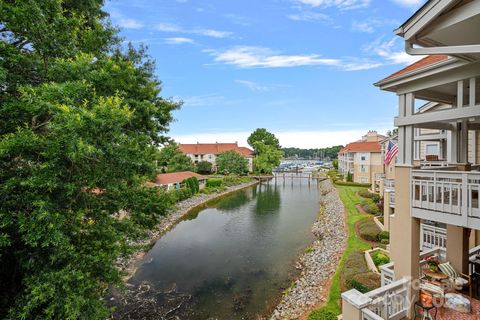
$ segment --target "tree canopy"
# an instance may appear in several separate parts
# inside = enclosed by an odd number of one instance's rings
[[[163,172],[193,171],[196,167],[188,156],[182,153],[177,144],[171,143],[164,147],[158,152],[157,157],[157,165],[161,170]]]
[[[153,226],[171,205],[171,198],[156,188],[144,188],[144,182],[154,177],[157,145],[169,139],[164,136],[172,119],[171,112],[180,105],[160,97],[160,82],[154,76],[155,66],[143,49],[123,48],[102,7],[104,1],[44,0],[29,2],[0,1],[0,123],[0,220],[0,318],[21,319],[105,319],[109,312],[102,300],[110,284],[121,284],[121,273],[115,265],[116,258],[131,252],[131,239],[140,236],[144,228]],[[128,212],[126,218],[120,219],[119,212]]]
[[[208,161],[203,160],[203,161],[198,162],[196,168],[198,173],[203,174],[208,174],[212,173],[212,163],[211,163]]]
[[[234,174],[243,175],[248,173],[248,160],[244,157],[238,153],[234,151],[228,151],[221,153],[217,156],[216,160],[217,172],[223,174]]]
[[[274,147],[266,144],[260,141],[255,143],[255,148],[259,151],[254,161],[255,171],[260,173],[271,174],[273,170],[273,168],[279,166],[281,160],[283,156],[283,152],[281,150]]]
[[[304,149],[291,147],[289,148],[283,148],[284,154],[286,158],[292,158],[315,159],[321,158],[336,159],[338,154],[338,153],[343,146],[339,145],[337,146],[329,147],[325,148],[311,149]]]
[[[248,137],[247,141],[250,146],[254,149],[255,153],[259,153],[258,152],[256,145],[257,142],[261,142],[266,145],[271,146],[276,149],[280,149],[280,146],[279,141],[275,136],[275,135],[269,132],[264,128],[258,128]]]

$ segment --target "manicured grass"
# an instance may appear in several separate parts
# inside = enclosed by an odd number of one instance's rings
[[[307,319],[312,320],[329,320],[334,315],[339,315],[341,312],[340,302],[341,296],[341,276],[346,261],[352,252],[359,251],[364,251],[371,248],[371,245],[358,238],[355,231],[355,225],[359,220],[368,219],[372,216],[361,213],[354,207],[362,201],[357,195],[357,192],[366,188],[346,186],[336,186],[342,201],[347,211],[348,238],[346,247],[332,281],[327,303],[319,309],[312,312]]]

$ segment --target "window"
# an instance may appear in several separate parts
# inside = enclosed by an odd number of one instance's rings
[[[360,168],[361,172],[365,173],[368,172],[368,166],[366,165],[361,165]]]
[[[439,149],[437,144],[427,144],[426,147],[426,155],[438,155],[438,149]]]
[[[364,153],[360,154],[360,157],[361,161],[366,161],[368,159],[368,155],[367,153]]]
[[[364,177],[362,178],[361,179],[361,183],[368,183],[368,179]]]

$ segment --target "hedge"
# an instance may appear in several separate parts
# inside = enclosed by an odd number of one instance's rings
[[[361,237],[366,240],[369,241],[376,242],[378,241],[378,237],[381,231],[373,220],[374,219],[366,219],[359,222],[358,227],[359,232]]]
[[[380,241],[385,240],[389,240],[389,232],[387,231],[381,231],[378,236],[378,238]]]
[[[309,319],[312,318],[316,320],[337,320],[337,315],[332,311],[325,309],[320,309],[314,311],[310,314]]]
[[[375,204],[372,200],[367,198],[362,200],[360,205],[364,210],[367,213],[375,215],[380,213],[380,211],[378,208],[377,204]]]
[[[374,263],[377,267],[381,266],[390,262],[390,258],[383,252],[378,250],[378,251],[371,252],[370,255]]]
[[[336,185],[345,186],[363,187],[370,187],[371,185],[372,184],[366,183],[358,183],[352,182],[338,181],[334,180],[334,182]]]
[[[356,289],[362,293],[366,293],[380,287],[381,283],[380,275],[376,273],[372,272],[368,272],[364,273],[356,274],[351,280],[351,284],[352,288]]]
[[[223,179],[221,178],[209,178],[206,183],[206,187],[208,187],[213,188],[222,186],[223,182]]]

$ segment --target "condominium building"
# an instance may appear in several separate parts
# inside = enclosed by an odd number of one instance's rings
[[[358,141],[350,143],[340,150],[338,154],[338,160],[339,172],[345,176],[349,173],[353,175],[353,181],[360,183],[371,183],[374,181],[376,174],[383,173],[383,163],[381,153],[381,146],[380,141],[386,137],[379,134],[375,131],[370,131]]]
[[[254,151],[248,148],[244,147],[240,147],[237,142],[233,143],[207,143],[185,144],[179,144],[179,149],[185,154],[190,157],[192,161],[196,164],[201,161],[207,161],[211,163],[214,171],[216,167],[216,159],[219,154],[228,151],[233,151],[245,157],[248,161],[248,167],[250,172],[253,172],[253,167]]]
[[[434,290],[443,296],[444,288],[425,283],[426,256],[434,256],[441,262],[449,262],[457,273],[471,274],[475,267],[469,263],[480,251],[480,167],[476,165],[480,155],[478,143],[480,124],[480,31],[480,1],[452,0],[430,0],[394,32],[405,40],[406,53],[429,55],[417,62],[376,83],[379,88],[397,94],[399,103],[398,116],[393,120],[398,129],[398,143],[399,151],[395,168],[395,210],[390,219],[390,254],[392,262],[382,267],[382,287],[366,294],[351,290],[342,294],[343,320],[371,319],[375,320],[413,318],[414,304],[419,298],[419,288]],[[444,225],[446,240],[427,250],[420,247],[423,241],[422,228],[427,223]],[[424,150],[415,143],[415,137],[438,142],[437,147],[425,145]],[[438,156],[425,159],[435,165],[422,165],[421,154],[427,155],[435,150]],[[463,315],[456,314],[443,319],[468,319]],[[421,100],[429,102],[421,108],[415,108]]]

